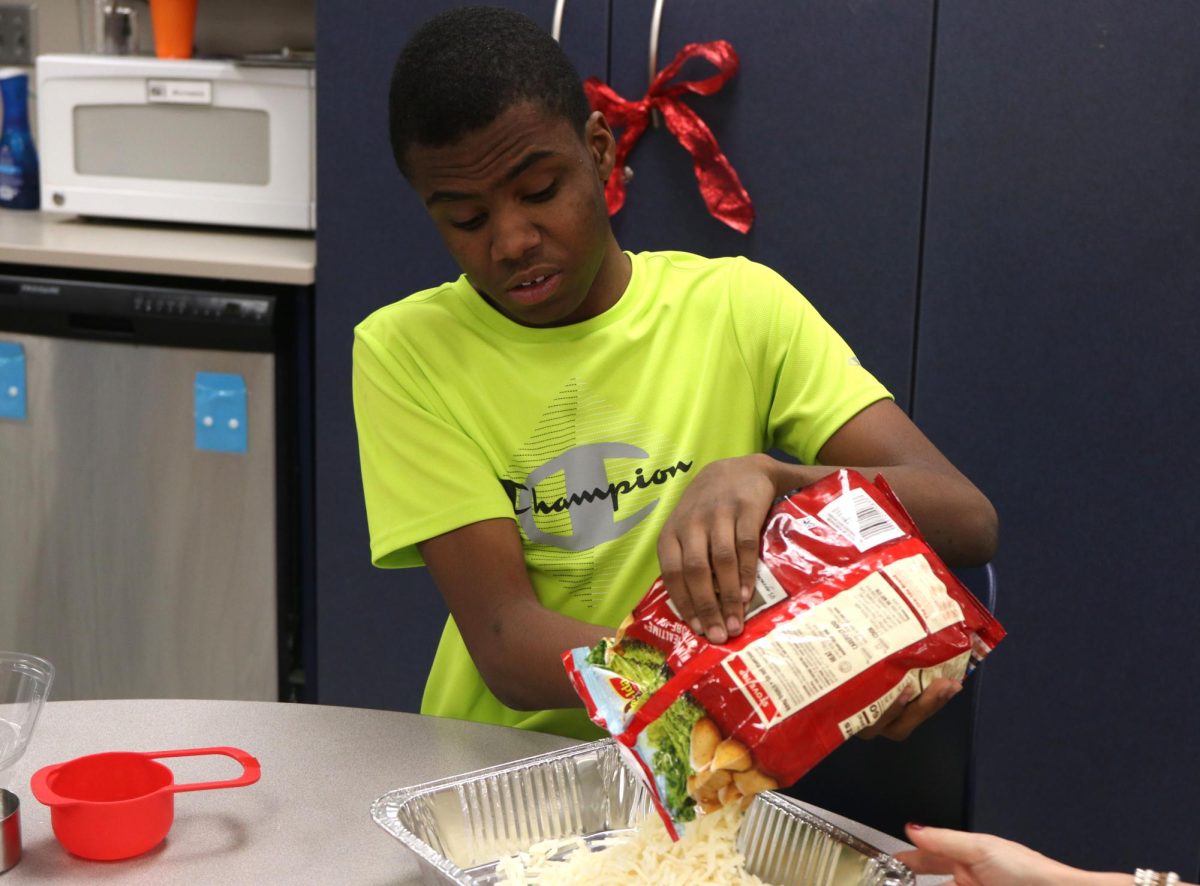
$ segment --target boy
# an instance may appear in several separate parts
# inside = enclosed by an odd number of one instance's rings
[[[577,74],[554,41],[531,21],[509,10],[470,8],[438,15],[413,36],[396,65],[391,88],[391,141],[398,166],[426,207],[464,276],[377,311],[356,329],[354,395],[374,563],[387,567],[427,564],[451,611],[426,688],[422,712],[597,738],[559,662],[562,651],[609,636],[660,572],[684,618],[715,643],[737,635],[753,581],[760,527],[775,497],[848,465],[886,477],[940,555],[957,566],[986,562],[995,550],[997,517],[986,498],[922,435],[799,293],[772,271],[743,259],[705,259],[681,253],[625,254],[614,239],[604,200],[604,183],[613,171],[615,139],[602,115],[590,111]],[[903,697],[874,729],[901,738],[958,691],[951,681],[937,681],[914,700]],[[764,454],[772,446],[795,454],[804,464],[784,464]]]

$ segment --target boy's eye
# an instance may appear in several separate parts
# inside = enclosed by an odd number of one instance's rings
[[[538,203],[547,201],[555,195],[559,182],[555,180],[547,187],[539,191],[527,195],[525,199],[530,202]]]
[[[462,221],[450,219],[450,225],[460,230],[473,231],[481,227],[485,220],[484,216],[481,214]]]

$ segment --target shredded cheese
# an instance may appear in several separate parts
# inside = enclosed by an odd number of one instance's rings
[[[594,843],[590,849],[581,837],[543,841],[516,855],[500,859],[496,867],[497,883],[512,886],[628,886],[632,882],[653,883],[657,886],[697,886],[703,884],[762,886],[763,881],[743,870],[744,858],[735,845],[738,829],[743,813],[734,805],[701,817],[689,824],[680,841],[672,842],[657,814],[651,813],[634,831]]]

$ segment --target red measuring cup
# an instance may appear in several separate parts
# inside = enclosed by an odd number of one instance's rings
[[[165,838],[173,822],[173,799],[176,792],[238,787],[254,784],[262,774],[259,762],[244,751],[229,746],[156,752],[115,752],[95,754],[44,767],[33,774],[30,787],[37,800],[51,808],[51,825],[60,843],[73,854],[89,859],[114,860],[129,858],[150,850]],[[173,771],[155,759],[197,755],[225,755],[243,765],[243,775],[231,780],[175,785]]]

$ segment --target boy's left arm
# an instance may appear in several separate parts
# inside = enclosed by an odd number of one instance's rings
[[[913,517],[926,540],[949,566],[963,567],[984,565],[994,556],[998,542],[998,517],[990,501],[947,459],[894,402],[887,400],[878,402],[858,413],[831,436],[818,453],[819,467],[791,465],[773,460],[779,494],[811,482],[839,467],[852,467],[870,478],[881,473]]]
[[[998,516],[988,499],[953,465],[891,400],[880,400],[858,413],[829,438],[820,450],[817,465],[794,465],[760,454],[722,460],[706,466],[689,485],[660,533],[658,551],[665,586],[684,619],[711,641],[720,643],[741,631],[744,605],[753,590],[761,528],[776,497],[810,484],[845,466],[871,477],[882,474],[916,522],[931,547],[951,566],[982,565],[993,557],[998,541]],[[953,696],[959,686],[939,679],[909,705],[897,705],[871,732],[901,739]]]

